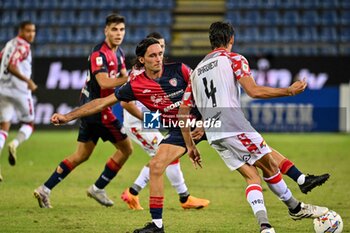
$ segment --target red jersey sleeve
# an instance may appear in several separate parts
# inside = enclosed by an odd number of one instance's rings
[[[91,54],[90,61],[91,71],[94,75],[101,72],[105,72],[108,73],[108,66],[106,58],[102,52],[96,51]]]
[[[243,77],[247,76],[251,76],[251,72],[248,61],[247,60],[245,57],[239,54],[232,54],[231,56],[230,54],[230,59],[232,62],[232,67],[234,75],[236,78],[238,80]]]
[[[186,82],[188,83],[189,82],[189,78],[192,72],[192,69],[188,66],[182,63],[181,70],[183,76],[185,81]]]
[[[17,66],[17,65],[19,62],[24,60],[29,54],[29,50],[30,50],[29,46],[24,45],[20,45],[16,47],[16,48],[10,56],[9,64],[11,64]]]
[[[192,88],[191,81],[189,78],[188,84],[186,88],[182,99],[182,103],[187,106],[192,107],[194,106],[193,96],[192,93]]]

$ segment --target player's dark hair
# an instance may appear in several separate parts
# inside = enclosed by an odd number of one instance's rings
[[[106,17],[105,26],[108,26],[113,23],[117,23],[117,24],[121,23],[125,23],[125,18],[123,16],[113,13],[111,14]]]
[[[146,52],[148,47],[154,44],[159,44],[159,41],[156,39],[152,37],[150,38],[146,38],[139,42],[135,50],[136,58],[134,62],[136,68],[142,68],[143,66],[143,65],[139,60],[138,58],[140,57],[144,57],[144,56]]]
[[[209,29],[209,38],[211,45],[212,49],[218,48],[222,46],[227,47],[231,38],[234,34],[234,29],[232,25],[230,23],[226,22],[215,22],[213,23],[212,23]]]
[[[22,30],[28,25],[33,25],[35,24],[31,21],[28,20],[20,22],[20,24],[18,26],[18,30]]]
[[[154,38],[158,40],[160,39],[164,39],[164,37],[158,32],[153,32],[149,33],[146,37],[147,38]]]

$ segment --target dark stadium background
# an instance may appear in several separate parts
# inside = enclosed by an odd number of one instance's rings
[[[272,131],[349,131],[349,122],[350,96],[349,92],[350,36],[350,1],[344,0],[218,0],[214,1],[176,0],[93,0],[88,1],[68,0],[0,0],[0,43],[1,49],[7,41],[16,35],[16,25],[23,20],[32,20],[37,26],[36,40],[33,46],[33,78],[39,85],[39,89],[36,93],[36,120],[37,128],[49,127],[49,118],[54,111],[65,112],[77,105],[80,90],[86,76],[87,57],[92,47],[104,38],[103,30],[105,17],[112,12],[118,13],[126,17],[127,32],[122,47],[126,53],[128,68],[133,57],[135,45],[150,32],[157,31],[164,35],[167,45],[166,57],[168,61],[181,61],[194,68],[203,56],[210,51],[207,30],[212,21],[223,20],[229,21],[234,25],[236,33],[234,51],[242,54],[248,58],[255,77],[259,84],[284,87],[303,74],[307,74],[309,85],[308,93],[301,96],[302,100],[292,98],[274,103],[248,100],[247,105],[248,109],[257,105],[265,109],[258,114],[256,125],[265,125],[261,130]],[[312,107],[311,119],[304,121],[298,116],[305,106]],[[277,122],[277,107],[273,104],[283,107],[282,122]],[[329,117],[333,120],[329,127],[320,127]],[[288,120],[291,114],[295,114],[295,121]],[[296,107],[299,111],[292,111],[290,107]],[[272,128],[267,125],[282,125]]]

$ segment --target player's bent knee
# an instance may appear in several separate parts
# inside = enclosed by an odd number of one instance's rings
[[[154,158],[153,157],[149,163],[150,171],[153,175],[160,175],[164,173],[166,166],[167,165],[162,164],[162,162]]]

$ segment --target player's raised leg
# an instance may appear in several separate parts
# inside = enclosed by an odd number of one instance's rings
[[[296,220],[304,218],[314,218],[319,217],[328,212],[328,208],[324,207],[317,206],[309,204],[305,204],[298,200],[294,197],[284,181],[281,174],[278,169],[277,164],[272,157],[270,153],[265,155],[254,164],[255,165],[260,168],[263,172],[264,179],[273,193],[277,195],[279,199],[283,201],[289,210],[289,214],[292,219]]]
[[[276,150],[274,149],[273,148],[271,153],[273,157],[279,165],[279,168],[282,174],[285,174],[294,180],[298,185],[301,191],[305,194],[306,194],[314,188],[318,186],[320,186],[324,183],[329,179],[330,175],[327,173],[320,175],[312,175],[308,174],[306,175],[299,170],[292,161],[291,161],[285,157]]]

